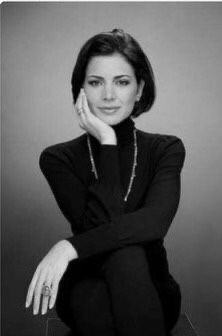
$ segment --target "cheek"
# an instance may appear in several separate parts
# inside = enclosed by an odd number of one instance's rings
[[[134,104],[136,99],[136,95],[137,93],[135,89],[133,88],[129,90],[128,90],[122,94],[122,100],[125,104],[130,105]]]
[[[85,91],[87,99],[88,104],[90,108],[92,108],[97,105],[97,97],[95,93],[94,93],[90,90],[85,89]]]

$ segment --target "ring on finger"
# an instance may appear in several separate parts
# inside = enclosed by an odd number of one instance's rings
[[[82,108],[78,108],[77,111],[77,112],[79,116],[82,112],[83,114],[83,109]]]
[[[42,287],[41,295],[42,293],[42,295],[47,297],[51,296],[51,290],[50,286],[49,286],[44,283]]]

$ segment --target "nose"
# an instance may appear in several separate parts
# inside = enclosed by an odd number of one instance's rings
[[[115,99],[115,91],[113,87],[113,85],[107,84],[108,85],[104,85],[103,94],[103,99],[107,101],[107,100],[111,100]]]

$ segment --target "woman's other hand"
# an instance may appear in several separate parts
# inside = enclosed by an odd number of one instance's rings
[[[86,93],[85,95],[84,89],[81,89],[75,105],[75,109],[79,117],[79,119],[80,127],[93,136],[96,137],[101,144],[116,144],[117,141],[115,132],[112,127],[107,124],[100,119],[91,112],[87,102]]]
[[[50,296],[42,295],[42,306],[41,313],[45,314],[49,306],[49,309],[53,308],[56,300],[58,289],[59,283],[70,261],[78,257],[77,253],[74,247],[66,240],[62,240],[53,246],[48,253],[42,260],[38,266],[34,274],[28,289],[26,300],[26,308],[28,308],[33,300],[33,313],[34,315],[38,314],[40,306],[43,285],[49,286],[50,290]]]

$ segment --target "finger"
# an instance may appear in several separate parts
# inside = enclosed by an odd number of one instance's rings
[[[83,126],[85,128],[87,128],[87,111],[83,103],[84,94],[82,89],[81,91],[80,102],[80,107],[79,107],[81,111],[81,113],[79,113],[79,119],[82,127]]]
[[[79,109],[83,108],[82,107],[82,105],[81,98],[82,100],[81,95],[81,89],[77,98],[76,103],[74,107],[77,114],[79,114]]]
[[[36,285],[39,274],[39,268],[37,268],[32,279],[30,284],[28,290],[26,298],[26,308],[28,308],[32,301],[33,296],[35,287]]]
[[[79,116],[78,120],[79,122],[79,126],[84,129],[86,129],[86,124],[87,126],[86,119],[86,118],[83,112],[79,113],[78,114],[78,118]]]
[[[88,104],[86,95],[83,89],[82,90],[82,107],[84,112],[87,118],[88,117],[89,119],[90,115],[90,110]]]
[[[42,298],[42,307],[41,312],[42,314],[46,314],[48,309],[48,305],[50,297],[51,296],[42,295],[42,294],[41,292]],[[44,287],[44,285],[49,287],[52,292],[52,276],[48,276],[46,281],[44,281],[43,285]]]
[[[42,297],[42,306],[41,313],[42,315],[47,313],[49,300],[49,296],[43,295],[41,293]],[[51,289],[51,287],[48,283],[47,281],[46,285]]]
[[[81,128],[86,131],[87,131],[87,123],[82,103],[82,89],[81,89],[78,96],[76,103],[76,105],[74,107],[75,110],[78,118],[80,128]]]
[[[50,298],[49,307],[49,309],[52,309],[54,306],[56,301],[58,290],[60,280],[59,278],[55,278],[52,285],[52,294]]]
[[[86,131],[90,133],[92,128],[93,128],[93,121],[91,112],[88,105],[86,94],[85,95],[84,90],[82,90],[82,107],[84,112],[81,116],[85,127],[86,127]]]
[[[82,96],[81,91],[78,97],[77,102],[74,108],[75,108],[76,113],[78,117],[79,125],[81,128],[85,129],[85,121],[86,123],[85,119],[84,112],[82,105]]]
[[[42,272],[39,278],[35,288],[34,300],[33,309],[33,313],[34,315],[38,314],[39,310],[40,301],[41,297],[41,293],[43,284],[46,278],[46,272]]]

